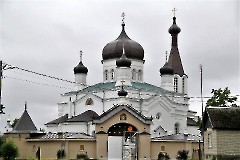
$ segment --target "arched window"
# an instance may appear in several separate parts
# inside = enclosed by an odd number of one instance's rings
[[[124,113],[120,115],[120,120],[127,120],[127,117],[125,113]]]
[[[136,70],[134,68],[132,71],[132,80],[136,80]]]
[[[176,76],[174,79],[174,91],[177,92],[178,92],[178,78]]]
[[[142,71],[140,69],[138,72],[138,80],[141,81],[142,79]]]
[[[111,71],[111,79],[114,80],[115,74],[113,68]]]
[[[93,105],[93,101],[92,98],[91,99],[90,97],[86,100],[85,105]]]
[[[108,79],[108,71],[106,69],[104,72],[104,80],[107,81]]]
[[[161,146],[161,151],[165,151],[165,146]]]
[[[175,123],[174,127],[175,133],[175,134],[179,134],[179,123]]]

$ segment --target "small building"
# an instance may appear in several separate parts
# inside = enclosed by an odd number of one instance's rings
[[[240,159],[240,108],[228,107],[208,107],[205,111],[203,119],[204,137],[204,150],[205,158],[208,159],[215,157],[219,160],[234,159]]]

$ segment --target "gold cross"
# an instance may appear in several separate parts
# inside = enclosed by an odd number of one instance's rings
[[[177,11],[175,7],[172,11],[173,11],[174,16],[175,18],[176,11]]]
[[[125,17],[126,16],[124,12],[123,12],[121,16],[122,18],[122,22],[124,25],[124,21]]]

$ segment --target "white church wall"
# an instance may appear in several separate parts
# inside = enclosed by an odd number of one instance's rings
[[[61,132],[82,132],[87,133],[87,127],[86,122],[79,122],[73,123],[74,122],[70,123],[65,123],[61,124]]]
[[[46,132],[52,132],[50,133],[58,132],[59,128],[58,130],[58,125],[47,125],[46,130]]]
[[[94,96],[90,95],[88,96],[87,96],[77,101],[76,101],[75,105],[76,115],[78,115],[88,110],[92,110],[96,112],[99,116],[100,115],[103,113],[103,104],[101,100],[101,99],[98,98]],[[88,98],[90,98],[94,101],[93,102],[91,105],[87,105],[86,102]]]
[[[196,135],[200,135],[200,131],[197,126],[187,126],[186,133]]]

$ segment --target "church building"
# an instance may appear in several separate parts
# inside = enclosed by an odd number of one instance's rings
[[[127,34],[125,30],[126,27],[123,16],[120,35],[114,40],[110,42],[103,48],[101,61],[103,69],[102,72],[103,77],[102,82],[92,85],[88,85],[87,79],[88,69],[83,63],[82,58],[82,51],[80,51],[80,62],[73,70],[75,77],[75,90],[65,93],[61,95],[62,100],[58,104],[58,117],[50,122],[45,122],[47,133],[39,133],[36,129],[30,131],[26,130],[18,130],[19,125],[24,126],[20,120],[16,127],[12,131],[5,134],[9,139],[13,139],[17,141],[23,140],[17,144],[29,148],[28,153],[24,152],[20,152],[20,157],[23,158],[29,155],[33,155],[40,148],[42,158],[56,158],[58,150],[64,150],[67,159],[75,159],[77,154],[86,154],[93,159],[157,159],[158,154],[161,152],[169,155],[171,159],[175,159],[179,150],[189,150],[189,157],[196,157],[200,138],[197,122],[198,118],[196,112],[189,110],[188,84],[188,77],[184,70],[180,55],[178,48],[178,35],[181,31],[176,22],[176,18],[174,15],[173,22],[168,31],[172,38],[171,51],[164,64],[159,67],[159,75],[151,75],[155,77],[161,76],[161,86],[157,86],[144,82],[144,48],[137,42],[131,39]],[[23,117],[30,117],[25,108]],[[31,125],[35,126],[31,121]]]

